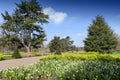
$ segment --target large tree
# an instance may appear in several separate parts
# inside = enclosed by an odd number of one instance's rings
[[[116,48],[117,42],[117,40],[115,36],[114,35],[113,31],[108,25],[105,21],[103,17],[101,16],[97,16],[95,20],[94,19],[92,23],[89,27],[88,32],[88,37],[87,37],[85,41],[84,39],[84,45],[85,43],[84,49],[87,51],[94,51],[102,53],[109,53]]]
[[[16,3],[17,8],[14,11],[12,15],[10,15],[7,11],[3,14],[2,12],[2,15],[5,21],[2,25],[1,27],[3,31],[3,33],[7,36],[16,35],[16,36],[19,40],[21,44],[25,47],[27,52],[29,53],[31,50],[31,48],[35,48],[40,47],[40,43],[41,45],[42,43],[45,39],[45,34],[43,28],[40,26],[44,23],[47,23],[48,15],[45,15],[43,12],[42,8],[36,0],[32,0],[28,1],[21,1],[21,3],[19,4]]]

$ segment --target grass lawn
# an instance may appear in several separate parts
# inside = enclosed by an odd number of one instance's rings
[[[120,56],[120,52],[114,52],[110,55],[116,56]]]

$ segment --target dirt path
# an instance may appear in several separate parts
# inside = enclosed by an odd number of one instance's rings
[[[0,70],[4,70],[11,67],[15,67],[28,65],[33,64],[40,61],[40,57],[28,57],[30,58],[26,58],[18,59],[8,60],[0,61]]]

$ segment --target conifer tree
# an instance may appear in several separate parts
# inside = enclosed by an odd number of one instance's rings
[[[56,54],[61,54],[63,52],[69,51],[76,50],[76,46],[73,45],[73,43],[74,41],[69,38],[71,37],[68,36],[64,38],[61,38],[57,36],[55,36],[54,39],[51,40],[49,44],[50,52],[52,52]]]
[[[36,48],[40,47],[40,43],[41,45],[42,43],[45,39],[45,34],[43,28],[42,29],[41,25],[48,22],[47,19],[48,19],[48,15],[45,15],[43,12],[42,8],[36,0],[32,0],[28,1],[22,0],[20,4],[15,3],[17,7],[12,14],[11,16],[7,11],[4,13],[2,13],[2,15],[5,21],[4,22],[1,27],[3,31],[3,33],[7,36],[15,35],[19,40],[20,42],[25,48],[28,53],[31,51],[31,48]]]
[[[101,16],[97,16],[95,20],[94,19],[92,23],[89,27],[88,32],[88,37],[87,37],[85,41],[84,39],[84,45],[85,43],[84,49],[87,51],[93,51],[103,53],[109,53],[116,48],[117,42],[117,40],[115,36],[114,35],[113,31],[108,25],[105,21],[103,17]]]

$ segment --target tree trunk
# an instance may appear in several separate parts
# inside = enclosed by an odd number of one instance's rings
[[[30,54],[31,50],[31,48],[30,47],[26,47],[27,53]]]

